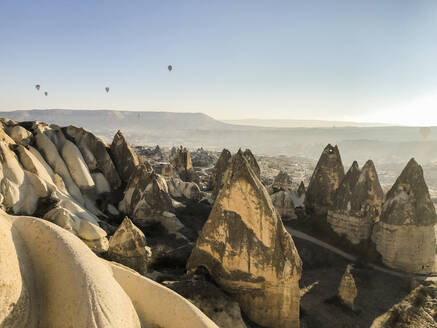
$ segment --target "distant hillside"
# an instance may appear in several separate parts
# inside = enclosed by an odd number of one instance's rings
[[[336,127],[370,127],[385,126],[389,126],[388,124],[378,123],[350,122],[352,121],[339,121],[317,120],[303,120],[281,119],[240,119],[236,120],[222,120],[223,122],[231,124],[264,127],[271,127],[294,128],[312,128],[323,127],[327,128]]]
[[[99,110],[78,110],[56,109],[51,109],[47,110],[22,110],[16,111],[0,112],[0,116],[21,121],[29,121],[38,120],[49,123],[54,123],[60,125],[68,125],[72,124],[84,127],[91,130],[110,129],[120,129],[141,130],[145,128],[158,129],[172,129],[176,128],[189,129],[195,129],[200,127],[206,129],[222,129],[227,127],[232,128],[230,125],[216,120],[202,113],[183,113],[163,112],[145,111],[141,112],[131,111]]]
[[[122,130],[132,144],[169,146],[184,145],[190,148],[204,147],[208,149],[219,150],[227,148],[234,152],[239,148],[251,148],[256,154],[302,156],[317,160],[326,143],[339,144],[344,162],[347,167],[354,159],[362,163],[369,158],[380,163],[404,163],[414,156],[420,163],[437,162],[437,127],[432,127],[429,134],[426,138],[422,135],[419,127],[398,127],[394,126],[364,127],[329,127],[295,128],[260,127],[243,125],[237,125],[221,122],[201,113],[139,112],[103,110],[57,110],[36,110],[0,112],[0,116],[22,121],[38,120],[63,126],[72,125],[84,127],[110,142],[118,129]]]

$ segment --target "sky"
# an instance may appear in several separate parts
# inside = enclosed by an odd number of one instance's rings
[[[378,122],[414,125],[437,125],[437,0],[339,0],[335,1],[251,0],[166,0],[156,1],[134,0],[124,1],[98,0],[0,0],[0,110],[63,108],[79,109],[154,110],[181,112],[202,112],[218,119],[312,119]],[[34,87],[36,83],[42,85],[39,93]],[[103,89],[107,86],[111,87],[108,95]],[[173,72],[167,70],[167,65],[173,65]]]

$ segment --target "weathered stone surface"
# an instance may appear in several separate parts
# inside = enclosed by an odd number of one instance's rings
[[[111,154],[118,172],[123,182],[127,183],[131,175],[135,172],[136,168],[139,164],[139,161],[137,156],[121,132],[122,131],[118,131],[114,137],[113,141],[111,145]]]
[[[281,217],[283,221],[294,220],[292,219],[297,219],[297,217],[295,212],[295,208],[293,200],[293,196],[292,192],[290,190],[286,191],[280,191],[275,193],[271,195],[271,197],[273,204],[277,210]]]
[[[1,288],[0,307],[0,327],[25,328],[52,327],[60,328],[75,327],[100,328],[127,327],[131,328],[150,327],[161,327],[176,328],[181,326],[181,317],[186,327],[201,328],[217,328],[217,326],[192,304],[168,289],[130,270],[98,258],[77,237],[52,223],[31,217],[14,217],[0,211],[0,284]]]
[[[418,287],[414,290],[398,304],[394,306],[387,312],[375,319],[370,328],[409,328],[413,327],[428,328],[437,328],[437,282],[432,282]]]
[[[338,296],[341,302],[346,306],[352,310],[355,310],[355,306],[354,303],[358,293],[354,278],[352,272],[351,273],[352,266],[348,265],[343,275],[338,288]]]
[[[18,125],[15,126],[11,127],[8,129],[8,133],[11,138],[18,144],[25,145],[23,146],[28,146],[31,142],[33,138],[33,134],[24,128]]]
[[[118,189],[121,185],[121,180],[114,164],[108,152],[108,145],[102,140],[83,128],[78,128],[73,126],[64,127],[64,133],[75,141],[75,143],[79,148],[89,169],[92,171],[98,169],[103,173],[110,184],[113,190]]]
[[[103,173],[98,172],[96,173],[92,173],[91,175],[96,187],[96,190],[98,194],[103,194],[110,193],[111,191],[111,187],[109,183],[106,179]]]
[[[167,287],[181,295],[190,301],[204,313],[221,328],[247,328],[242,318],[239,305],[227,295],[213,284],[204,280],[186,280],[184,281],[164,281],[163,284]]]
[[[299,308],[300,294],[298,284],[301,273],[301,261],[291,237],[286,231],[272,203],[269,194],[240,150],[232,159],[224,184],[216,200],[210,215],[201,232],[187,265],[188,271],[194,271],[199,267],[205,267],[217,283],[238,301],[242,309],[253,322],[266,327],[299,327]]]
[[[157,219],[165,215],[165,212],[174,212],[171,199],[168,193],[168,188],[165,179],[159,175],[156,174],[151,167],[141,164],[136,169],[130,179],[125,191],[123,200],[119,203],[119,210],[129,216],[135,222],[144,222],[153,219]]]
[[[382,255],[382,260],[387,266],[409,272],[420,273],[429,273],[435,271],[436,243],[435,226],[437,222],[437,215],[429,194],[428,188],[424,180],[422,167],[412,158],[386,196],[379,222],[375,226],[371,238],[375,242],[377,251]]]
[[[150,250],[147,246],[146,242],[146,238],[142,231],[137,228],[127,216],[123,221],[109,241],[108,257],[112,260],[125,265],[143,274],[147,272],[147,261],[150,256]]]
[[[272,185],[272,189],[274,193],[281,191],[287,191],[292,189],[292,180],[288,173],[283,171],[280,171],[277,176],[276,176]]]
[[[35,152],[39,152],[33,148],[33,153],[20,145],[16,148],[19,155],[20,161],[24,168],[28,171],[33,173],[39,177],[43,180],[48,181],[46,182],[54,183],[52,178],[54,174],[52,170],[41,156],[35,156]]]
[[[185,182],[178,178],[170,178],[166,180],[167,182],[169,192],[172,197],[177,199],[184,198],[188,200],[199,200],[201,193],[198,185],[193,182]]]
[[[303,181],[300,182],[302,183],[300,183],[297,191],[297,195],[300,197],[305,196],[306,192],[306,189]]]
[[[83,191],[90,191],[95,188],[95,184],[93,180],[86,164],[79,149],[70,140],[65,140],[61,153],[64,160],[74,181],[79,188]]]
[[[352,244],[358,244],[362,241],[370,239],[373,226],[379,220],[384,194],[377,175],[373,162],[368,160],[361,171],[355,161],[350,168],[337,191],[335,197],[335,204],[332,210],[329,210],[327,218],[328,222],[336,233],[347,238]]]
[[[207,151],[202,148],[200,148],[195,151],[191,153],[191,157],[193,166],[196,167],[209,167],[213,165],[217,159],[217,157],[212,153]]]
[[[229,162],[232,156],[230,152],[226,149],[223,149],[221,153],[219,158],[216,163],[210,178],[209,187],[213,192],[213,196],[214,200],[223,185],[224,181],[223,180],[224,174],[227,168],[228,168]]]
[[[175,154],[171,157],[170,162],[175,169],[179,176],[183,181],[190,182],[198,182],[198,178],[194,170],[192,165],[190,152],[185,148],[181,147],[176,150]]]
[[[38,149],[42,154],[49,165],[50,165],[54,172],[61,176],[66,188],[71,195],[81,204],[83,204],[84,200],[79,188],[73,180],[69,171],[64,161],[60,155],[55,145],[45,134],[40,132],[36,132],[35,138]]]
[[[335,191],[336,191],[344,177],[344,169],[338,148],[339,147],[328,144],[323,151],[321,156],[314,171],[307,189],[305,199],[305,208],[307,212],[311,214],[314,213],[318,215],[326,215],[327,211],[333,206],[334,202]]]
[[[250,165],[252,169],[256,176],[260,179],[261,177],[261,171],[256,159],[250,149],[246,149],[243,153],[244,156]]]

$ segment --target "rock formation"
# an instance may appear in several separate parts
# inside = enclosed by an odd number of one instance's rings
[[[192,165],[190,153],[187,149],[182,147],[177,149],[173,156],[171,157],[170,162],[175,169],[179,176],[182,180],[188,182],[192,181],[193,182],[197,182],[198,178],[195,173]]]
[[[252,169],[256,176],[260,179],[261,177],[261,171],[256,159],[250,149],[246,149],[243,153],[244,156],[250,165]]]
[[[102,140],[83,128],[78,128],[73,126],[69,126],[63,129],[63,130],[66,135],[73,140],[80,150],[88,167],[91,172],[100,171],[104,176],[113,190],[118,189],[121,185],[121,181],[116,168],[108,152],[109,146]]]
[[[0,300],[0,327],[30,328],[47,327],[87,327],[91,328],[130,327],[165,327],[172,328],[181,327],[181,317],[185,326],[197,328],[218,327],[192,304],[168,289],[132,271],[98,258],[74,235],[55,225],[46,221],[30,217],[12,217],[0,211],[0,274],[1,295]]]
[[[338,297],[342,304],[343,304],[352,310],[356,309],[354,304],[357,294],[358,294],[354,278],[351,272],[352,265],[347,265],[345,272],[342,277],[340,284],[338,288]]]
[[[333,209],[328,211],[327,220],[333,230],[338,234],[346,237],[352,244],[358,244],[362,241],[370,239],[373,226],[379,219],[381,212],[381,208],[384,196],[373,162],[368,160],[360,171],[357,162],[354,162],[336,192]]]
[[[339,147],[328,144],[323,151],[311,178],[306,194],[305,201],[305,209],[309,214],[326,215],[327,211],[333,206],[335,192],[343,179],[344,175],[344,169],[338,148]]]
[[[292,219],[297,219],[297,217],[295,211],[295,206],[293,200],[293,196],[292,191],[288,190],[286,191],[280,191],[275,193],[271,195],[271,197],[273,204],[277,210],[281,217],[283,221],[294,220]]]
[[[185,182],[178,178],[174,177],[175,178],[170,178],[166,179],[168,187],[169,192],[172,197],[176,199],[181,199],[181,198],[189,200],[200,200],[201,193],[198,185],[193,182]]]
[[[375,226],[372,233],[372,239],[376,245],[377,251],[381,254],[383,263],[390,267],[412,273],[430,273],[436,271],[436,241],[435,226],[437,222],[437,215],[429,194],[428,188],[425,182],[422,169],[415,160],[411,159],[386,196],[382,209],[380,220]]]
[[[220,286],[237,300],[242,309],[251,320],[264,327],[298,327],[300,294],[298,284],[301,273],[301,261],[291,237],[286,231],[272,203],[267,191],[243,154],[241,149],[232,159],[223,185],[208,219],[203,228],[187,264],[188,271],[194,271],[200,267],[205,267]]]
[[[281,171],[280,171],[277,176],[276,176],[272,185],[272,189],[273,193],[275,193],[281,191],[286,191],[291,190],[292,186],[292,181],[290,177],[287,172]]]
[[[125,190],[124,196],[119,205],[119,210],[130,217],[135,222],[140,224],[152,219],[155,219],[166,215],[166,212],[174,212],[170,197],[168,193],[168,188],[165,179],[154,172],[150,165],[141,164],[135,168],[135,170],[131,176]]]
[[[212,173],[210,179],[209,187],[213,192],[212,191],[214,200],[219,191],[222,187],[224,182],[222,181],[224,176],[224,174],[229,164],[229,162],[232,156],[230,152],[226,149],[223,149],[215,165]]]
[[[143,274],[147,272],[147,261],[150,256],[150,250],[147,246],[145,237],[142,231],[137,228],[127,216],[123,221],[109,241],[108,258],[125,265]]]
[[[427,283],[418,287],[414,290],[398,304],[394,306],[387,312],[375,319],[370,328],[408,328],[412,327],[429,328],[433,328],[437,327],[437,282]]]
[[[118,172],[123,182],[128,183],[130,176],[135,172],[136,168],[139,164],[139,161],[137,156],[125,138],[121,131],[118,131],[114,137],[110,148],[112,159],[113,159]]]
[[[178,293],[191,302],[203,312],[221,328],[247,328],[242,318],[239,305],[221,290],[213,284],[204,280],[186,280],[184,281],[168,281],[162,282],[165,286]]]

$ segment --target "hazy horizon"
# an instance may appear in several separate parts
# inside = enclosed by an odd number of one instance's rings
[[[46,108],[133,110],[183,112],[201,112],[220,120],[251,119],[278,119],[340,121],[402,125],[437,125],[437,15],[437,0],[403,1],[398,0],[354,2],[344,0],[331,3],[322,0],[305,2],[290,1],[210,2],[195,1],[155,3],[134,0],[124,4],[111,0],[101,3],[58,1],[19,1],[5,0],[0,3],[0,110]],[[42,85],[39,92],[34,89],[35,84]],[[167,65],[173,65],[173,72],[167,70]],[[103,89],[110,86],[109,94]]]

